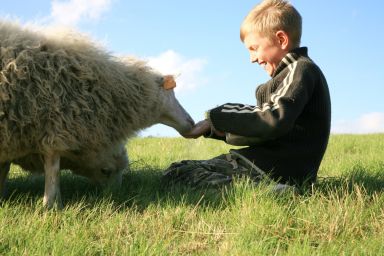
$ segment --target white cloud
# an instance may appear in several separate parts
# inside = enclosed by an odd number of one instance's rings
[[[207,62],[205,59],[198,58],[192,59],[187,59],[178,53],[172,50],[169,50],[165,52],[160,54],[159,56],[146,58],[148,59],[148,65],[165,75],[168,74],[175,75],[176,77],[177,87],[175,88],[176,92],[182,92],[189,91],[193,90],[199,86],[203,85],[205,82],[201,73],[204,67]]]
[[[358,118],[354,120],[339,120],[335,122],[332,126],[332,132],[335,133],[371,133],[384,132],[384,112],[373,112],[365,114]]]
[[[51,3],[51,13],[50,20],[55,24],[70,26],[75,26],[82,20],[98,20],[103,13],[107,11],[110,5],[112,0],[71,0],[67,1],[53,0]]]

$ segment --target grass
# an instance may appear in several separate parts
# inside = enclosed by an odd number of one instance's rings
[[[65,171],[62,175],[62,195],[65,209],[61,211],[47,211],[42,208],[42,200],[44,181],[42,177],[30,176],[13,165],[8,185],[9,197],[0,205],[0,255],[378,255],[384,253],[384,134],[370,135],[333,135],[319,173],[319,181],[310,193],[299,195],[288,193],[278,196],[270,192],[268,183],[257,186],[246,180],[237,180],[232,186],[218,190],[195,190],[183,187],[163,187],[160,181],[161,173],[170,163],[184,159],[207,159],[228,151],[230,147],[221,142],[209,140],[187,140],[179,138],[142,138],[133,140],[127,145],[131,164],[131,171],[124,174],[122,190],[108,195],[84,179]]]

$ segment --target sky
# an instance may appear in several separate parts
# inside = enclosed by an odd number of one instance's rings
[[[90,36],[114,55],[122,56],[129,55],[148,61],[148,64],[165,74],[177,74],[176,96],[195,121],[203,120],[205,111],[228,102],[255,105],[255,88],[270,78],[259,65],[250,63],[248,52],[239,39],[239,27],[245,16],[259,1],[207,0],[181,1],[161,0],[33,0],[2,1],[0,9],[0,18],[8,20],[16,20],[22,24],[29,23],[45,26],[58,24],[71,27]],[[383,15],[384,1],[378,0],[365,1],[357,0],[291,0],[292,3],[303,17],[303,32],[301,45],[308,47],[310,56],[320,67],[326,76],[330,90],[332,105],[332,133],[367,133],[384,132],[384,104],[382,97],[384,90],[383,68],[384,52],[383,48],[384,36]],[[179,136],[173,128],[162,125],[156,125],[141,132],[140,136]]]

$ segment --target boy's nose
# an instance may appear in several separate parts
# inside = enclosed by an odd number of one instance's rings
[[[251,55],[250,61],[252,62],[250,63],[257,63],[258,62],[258,58],[254,56]]]
[[[250,59],[251,63],[259,62],[258,61],[258,59],[256,54],[250,54]]]

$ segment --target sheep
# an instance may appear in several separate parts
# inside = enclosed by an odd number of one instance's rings
[[[158,122],[173,127],[182,135],[187,133],[194,124],[193,120],[176,99],[173,89],[176,85],[172,76],[165,76],[148,67],[145,62],[135,59],[124,59],[116,57],[106,51],[83,35],[76,32],[59,33],[54,31],[30,29],[8,21],[0,21],[0,192],[4,191],[6,179],[12,162],[21,164],[30,169],[44,169],[45,183],[43,205],[49,208],[61,205],[59,180],[61,168],[71,168],[77,173],[100,181],[111,180],[118,180],[126,164],[124,153],[120,148],[125,146],[125,141],[141,130]],[[40,159],[36,166],[27,163],[34,159]],[[104,167],[112,166],[107,172]],[[101,159],[102,162],[92,163]]]

